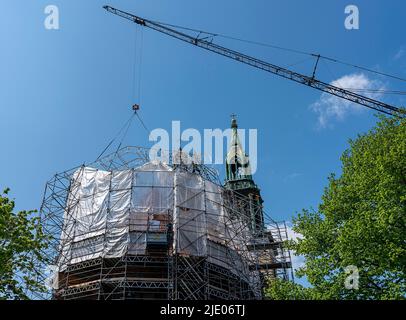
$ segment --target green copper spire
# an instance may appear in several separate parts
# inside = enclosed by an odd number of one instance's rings
[[[251,230],[259,234],[260,234],[265,230],[263,216],[262,205],[263,201],[260,194],[260,190],[253,180],[248,156],[244,151],[239,138],[237,121],[235,115],[232,115],[231,128],[232,129],[231,136],[231,141],[226,160],[226,171],[225,188],[234,191],[241,196],[247,199],[246,203],[247,207],[241,211],[249,214],[251,222],[250,226]]]
[[[244,153],[239,137],[238,132],[238,127],[236,117],[235,115],[232,115],[231,130],[232,128],[230,149],[228,151],[226,159],[226,180],[231,181],[243,179],[252,179],[250,164],[248,155]]]

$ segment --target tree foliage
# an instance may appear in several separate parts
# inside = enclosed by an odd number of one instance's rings
[[[29,299],[27,292],[43,292],[45,289],[43,285],[36,280],[36,276],[39,271],[37,268],[38,264],[44,261],[41,251],[46,248],[46,238],[42,231],[39,218],[35,216],[36,211],[21,211],[14,214],[15,202],[8,198],[9,189],[5,189],[0,196],[0,299]]]
[[[293,220],[293,230],[304,237],[288,244],[293,251],[305,257],[305,265],[297,271],[298,276],[305,276],[310,284],[310,288],[305,288],[300,285],[281,281],[272,281],[266,292],[271,299],[404,299],[406,295],[406,126],[406,120],[381,118],[376,127],[367,133],[350,142],[350,147],[342,154],[342,175],[338,178],[332,173],[317,211],[304,210]],[[355,266],[359,273],[359,289],[346,289],[345,282],[348,276],[356,274],[345,269],[349,266]]]

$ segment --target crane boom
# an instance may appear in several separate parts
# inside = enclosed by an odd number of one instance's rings
[[[152,29],[180,40],[226,57],[251,66],[271,73],[279,76],[311,87],[316,89],[347,100],[352,102],[386,114],[402,118],[406,115],[405,110],[365,96],[358,94],[346,89],[340,88],[316,79],[313,71],[313,76],[307,76],[276,65],[258,59],[228,48],[223,47],[206,40],[208,38],[203,38],[195,37],[171,28],[160,23],[145,19],[110,6],[102,7],[109,12],[124,18],[142,26]]]

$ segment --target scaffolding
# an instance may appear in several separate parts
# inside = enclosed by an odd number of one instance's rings
[[[247,197],[222,187],[217,173],[213,168],[190,161],[178,161],[188,155],[169,155],[167,161],[150,160],[148,149],[136,147],[125,147],[88,165],[83,165],[55,175],[46,185],[41,211],[41,220],[44,231],[49,236],[49,245],[46,253],[52,274],[45,274],[50,289],[45,298],[65,300],[74,299],[95,299],[99,300],[120,299],[210,300],[215,299],[263,299],[266,283],[274,278],[293,279],[290,254],[284,246],[287,236],[286,225],[272,220],[260,206],[255,207]],[[262,211],[264,227],[261,231],[252,227],[252,217],[257,216],[256,211]]]

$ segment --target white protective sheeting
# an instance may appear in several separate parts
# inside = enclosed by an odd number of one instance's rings
[[[190,255],[203,256],[207,254],[206,243],[207,238],[206,235],[205,202],[204,181],[199,175],[194,175],[187,172],[177,172],[175,176],[175,206],[174,213],[175,247],[176,252],[186,255]]]
[[[125,237],[125,227],[123,228],[122,224],[116,225],[116,221],[120,221],[123,217],[123,210],[129,203],[128,197],[121,190],[132,186],[128,182],[131,172],[120,172],[119,174],[104,171],[100,171],[92,168],[82,167],[73,175],[64,218],[64,226],[61,237],[62,253],[60,257],[59,264],[64,267],[67,263],[74,263],[103,256],[108,256],[116,244],[119,237]],[[114,207],[110,207],[110,201],[114,201]]]
[[[207,256],[209,261],[229,269],[236,273],[247,268],[238,253],[245,250],[245,244],[241,236],[247,229],[238,220],[230,218],[230,211],[225,209],[222,188],[196,174],[173,169],[164,163],[150,162],[138,168],[121,171],[103,171],[83,166],[75,172],[72,178],[66,206],[60,245],[59,269],[64,270],[68,265],[100,257],[111,258],[120,257],[126,254],[139,255],[146,254],[149,239],[167,239],[158,235],[165,233],[170,222],[173,227],[173,241],[172,251],[181,255]]]

